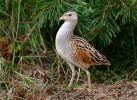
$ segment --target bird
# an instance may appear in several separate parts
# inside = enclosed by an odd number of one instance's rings
[[[99,53],[99,51],[97,50],[90,44],[84,39],[78,36],[74,35],[74,33],[73,32],[78,22],[78,17],[76,12],[72,11],[66,11],[59,19],[59,20],[63,20],[64,22],[62,26],[59,29],[56,35],[55,42],[55,44],[56,50],[59,56],[65,60],[65,61],[69,66],[71,68],[72,74],[70,82],[68,86],[70,88],[72,86],[75,76],[75,67],[78,67],[84,70],[86,73],[88,81],[88,87],[90,91],[91,89],[91,85],[90,72],[88,70],[89,67],[95,65],[111,65],[111,64],[103,54]]]

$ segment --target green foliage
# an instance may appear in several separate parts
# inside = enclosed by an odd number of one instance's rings
[[[44,26],[48,26],[52,27],[58,23],[59,23],[59,19],[58,21],[59,16],[61,16],[63,12],[67,11],[68,9],[68,3],[66,1],[62,0],[54,0],[46,1],[45,3],[45,0],[41,0],[37,2],[36,7],[36,12],[39,14],[35,17],[38,18],[39,22],[39,24],[42,28]]]
[[[108,59],[112,64],[111,68],[98,67],[96,73],[93,68],[90,71],[95,74],[95,80],[99,78],[101,80],[107,80],[103,76],[111,75],[109,77],[116,77],[120,74],[122,79],[127,72],[130,76],[137,67],[137,56],[136,58],[137,52],[137,46],[136,48],[137,40],[136,30],[137,24],[137,4],[136,0],[34,0],[6,0],[4,1],[0,0],[0,37],[5,36],[12,41],[10,45],[10,50],[13,54],[11,62],[14,66],[16,57],[22,57],[18,55],[24,55],[21,51],[28,49],[31,51],[30,54],[32,56],[38,56],[38,50],[43,51],[43,49],[40,40],[38,27],[41,27],[41,31],[47,50],[52,50],[55,45],[55,37],[58,30],[62,23],[58,20],[61,15],[65,12],[71,10],[77,12],[79,19],[78,24],[75,30],[75,34],[85,37],[89,42],[94,41],[95,47],[105,55],[106,55]],[[38,26],[33,32],[25,45],[17,38],[23,35],[27,36],[27,35],[32,28],[36,21],[38,21]],[[24,58],[26,62],[28,58]],[[106,73],[105,75],[102,73]]]

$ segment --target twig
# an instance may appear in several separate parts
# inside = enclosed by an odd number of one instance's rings
[[[39,100],[43,100],[44,96],[47,92],[48,91],[48,89],[49,91],[52,86],[52,84],[48,86],[40,92]]]
[[[121,1],[121,2],[124,8],[128,8],[124,3],[122,0]]]
[[[73,95],[68,98],[68,100],[76,97],[82,94],[83,93],[85,93],[85,89],[86,89],[85,87],[84,90],[81,91],[76,93],[76,94]]]
[[[38,51],[34,42],[34,39],[33,41],[34,47],[36,52],[38,56],[39,61],[42,68],[44,68],[43,64]]]
[[[102,22],[103,24],[103,22],[105,18],[106,12],[108,8],[111,3],[110,1],[109,1],[104,10],[102,14],[101,24]],[[101,26],[98,32],[99,34],[102,30],[102,26]]]
[[[106,13],[106,12],[111,2],[109,1],[103,12],[101,21],[102,23],[105,17]]]
[[[123,7],[126,8],[130,8],[134,5],[136,0],[133,0],[132,4],[131,5],[127,7],[123,1],[121,0],[120,0],[122,4]]]
[[[41,43],[44,49],[44,50],[42,54],[46,54],[46,50],[47,52],[46,47],[43,40],[41,32],[39,26],[38,29],[40,36]]]
[[[38,21],[37,21],[32,28],[25,39],[24,39],[23,43],[25,44],[28,39],[37,26],[38,25]]]
[[[137,71],[137,69],[136,69],[129,78],[129,80],[132,78]]]

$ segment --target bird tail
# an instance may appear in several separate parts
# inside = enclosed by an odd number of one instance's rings
[[[108,60],[104,60],[106,61],[102,61],[104,62],[103,65],[107,65],[110,66],[111,64]]]

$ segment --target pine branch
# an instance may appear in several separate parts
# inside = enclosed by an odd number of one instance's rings
[[[133,1],[129,7],[127,7],[123,1],[121,0],[119,1],[121,2],[123,7],[125,8],[131,8],[134,4],[136,0],[133,0]]]
[[[38,24],[38,21],[37,21],[32,28],[25,39],[24,39],[23,43],[25,44],[32,33],[36,28]]]
[[[107,9],[108,9],[110,4],[112,3],[109,1],[104,10],[102,14],[102,17],[101,22],[103,23],[106,13]]]
[[[42,55],[46,54],[46,50],[47,51],[43,40],[41,32],[39,26],[38,28],[40,36],[41,43],[44,49],[43,53],[42,54]]]
[[[108,9],[110,4],[112,3],[109,1],[106,6],[102,14],[101,24],[102,22],[102,25],[106,14],[107,9]],[[97,34],[98,34],[102,31],[102,27],[101,25],[100,29],[99,29]]]

